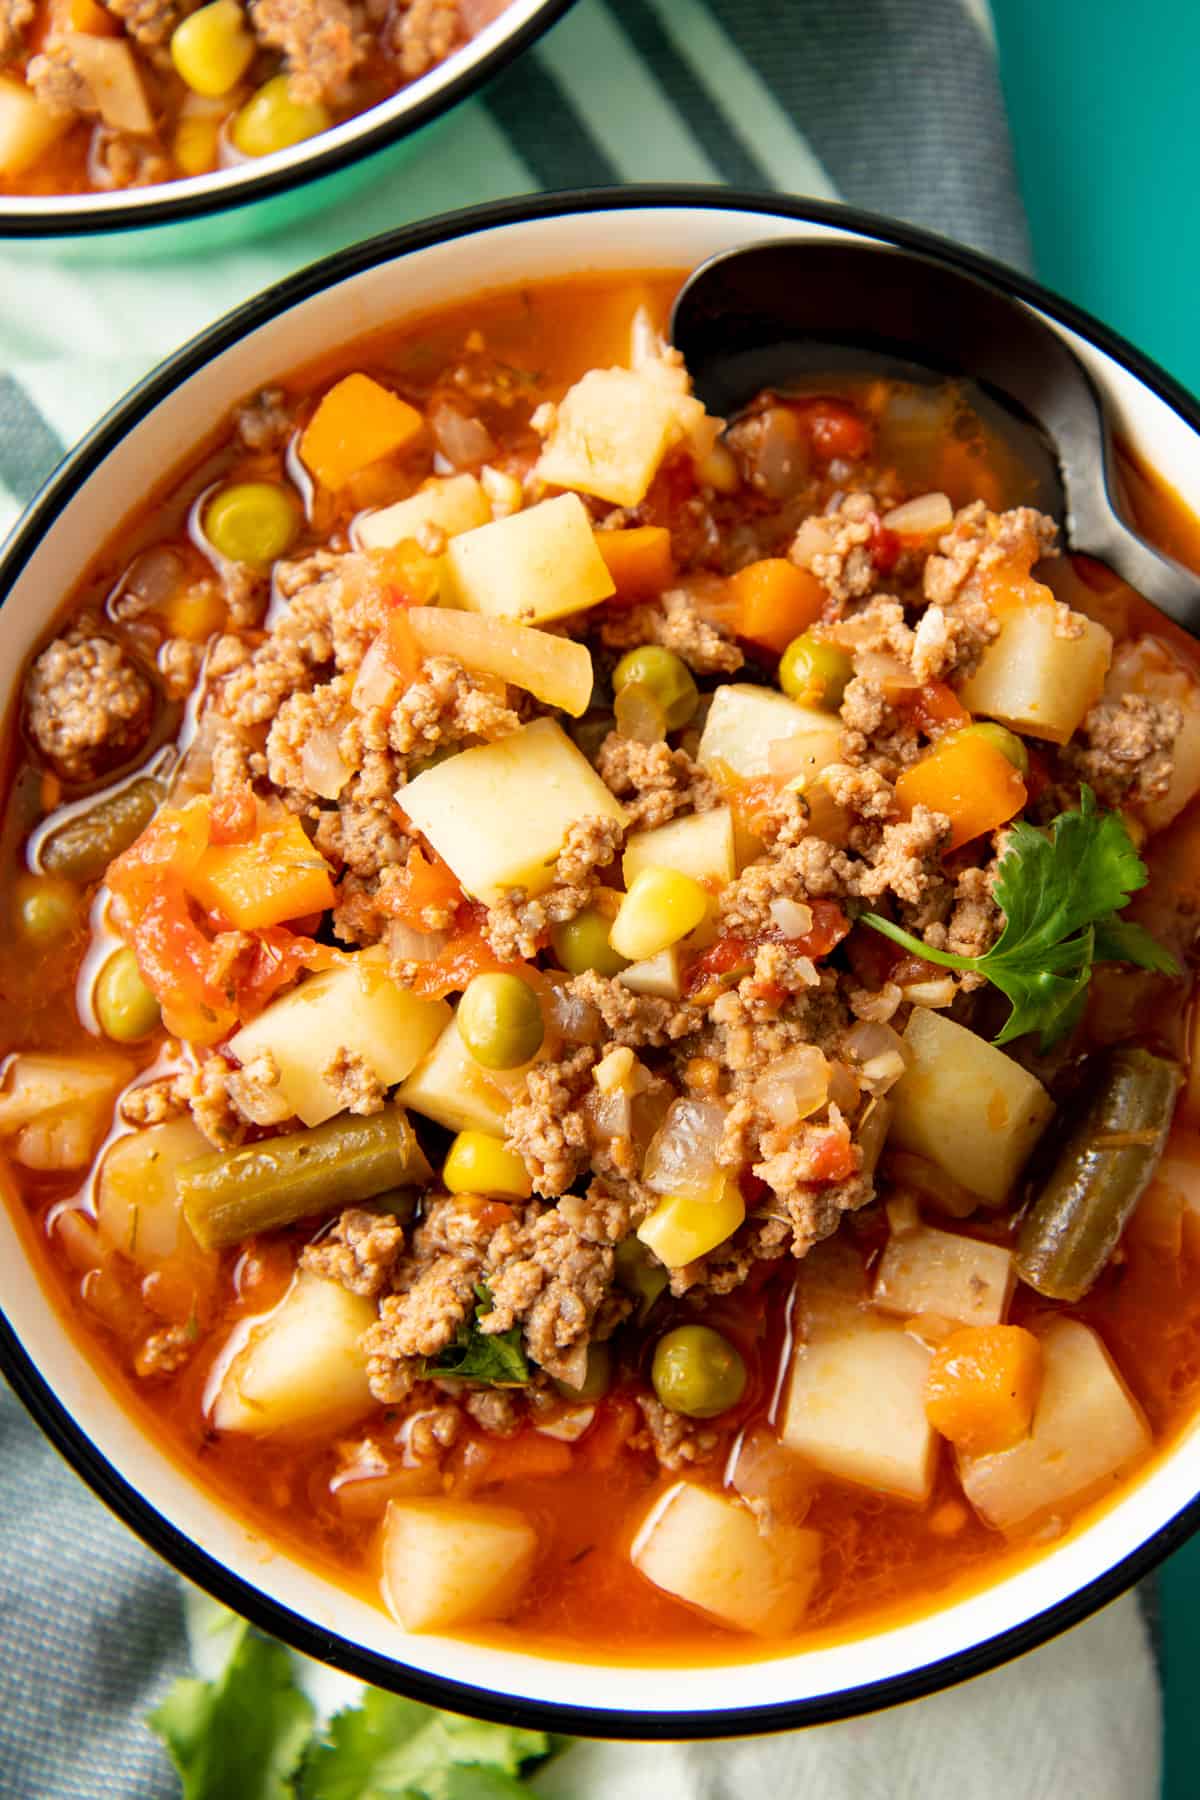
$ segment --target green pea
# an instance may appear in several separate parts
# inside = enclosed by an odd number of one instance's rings
[[[63,938],[77,925],[79,916],[79,894],[73,884],[59,877],[30,875],[21,877],[16,886],[16,917],[20,934],[35,945],[47,945]]]
[[[644,645],[627,653],[620,659],[613,673],[613,691],[616,696],[627,686],[637,685],[646,688],[663,709],[668,730],[677,730],[688,724],[699,705],[699,693],[691,672],[679,656],[659,645]]]
[[[658,1341],[652,1362],[652,1382],[659,1401],[672,1412],[695,1418],[711,1418],[728,1410],[742,1398],[746,1382],[745,1363],[735,1348],[715,1330],[700,1324],[675,1328]]]
[[[1022,739],[1005,726],[993,721],[979,721],[964,729],[963,735],[972,735],[985,740],[1001,753],[1024,777],[1029,772],[1029,758],[1027,749]]]
[[[296,539],[300,523],[299,503],[288,490],[270,482],[243,482],[224,487],[209,501],[203,515],[203,530],[210,543],[226,561],[254,566],[266,566],[285,553]]]
[[[611,948],[609,937],[612,921],[597,908],[586,908],[573,919],[551,928],[551,944],[556,958],[563,969],[574,976],[593,970],[604,977],[613,978],[629,966],[629,961]]]
[[[120,1043],[133,1043],[148,1036],[160,1023],[159,1003],[141,978],[134,952],[125,946],[108,959],[101,969],[95,985],[93,1004],[97,1021],[106,1036]]]
[[[611,1351],[609,1343],[590,1343],[587,1352],[587,1362],[584,1382],[578,1387],[573,1387],[565,1381],[554,1379],[553,1386],[562,1397],[574,1401],[596,1401],[603,1397],[611,1383]]]
[[[41,864],[46,872],[83,883],[103,876],[110,862],[135,841],[152,817],[162,797],[162,786],[150,777],[140,778],[101,800],[54,831],[41,848]]]
[[[854,673],[851,658],[835,645],[808,631],[793,640],[784,651],[779,666],[779,683],[784,692],[796,701],[831,712],[838,711],[845,688]]]
[[[544,1038],[544,1024],[538,996],[521,977],[504,973],[491,973],[474,976],[464,992],[456,1014],[458,1033],[469,1052],[483,1067],[500,1070],[511,1069],[528,1062],[537,1052]]]
[[[234,147],[244,156],[257,157],[268,155],[311,137],[329,128],[333,121],[328,108],[320,101],[298,103],[291,97],[289,77],[280,73],[269,80],[236,112],[230,134]]]
[[[666,1269],[637,1237],[632,1235],[617,1243],[614,1254],[614,1266],[617,1283],[638,1301],[637,1317],[639,1322],[644,1321],[655,1302],[668,1285],[668,1274]]]

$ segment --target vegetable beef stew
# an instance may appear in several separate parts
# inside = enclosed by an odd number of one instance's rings
[[[844,374],[711,419],[660,334],[673,281],[638,276],[540,285],[402,327],[255,395],[103,552],[24,675],[6,820],[2,1138],[10,1201],[51,1296],[146,1428],[257,1531],[382,1602],[405,1631],[487,1632],[579,1656],[739,1657],[939,1605],[1069,1533],[1191,1418],[1200,1388],[1200,1104],[1186,1031],[1197,898],[1200,697],[1191,646],[1104,569],[1061,552],[1005,430],[969,388]],[[1149,528],[1191,558],[1198,539],[1181,507],[1127,460],[1124,478]]]
[[[290,147],[373,106],[445,61],[502,12],[508,0],[394,0],[380,4],[343,0],[210,0],[198,6],[185,0],[0,0],[0,194],[84,194],[148,186],[233,166]]]

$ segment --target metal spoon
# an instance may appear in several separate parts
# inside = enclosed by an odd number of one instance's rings
[[[675,301],[669,330],[709,411],[725,416],[735,413],[764,388],[784,389],[800,375],[864,365],[873,356],[917,370],[972,378],[1015,420],[1025,458],[1041,476],[1042,504],[1062,522],[1068,546],[1100,560],[1187,631],[1200,637],[1200,577],[1148,544],[1119,512],[1115,497],[1112,428],[1093,380],[1062,338],[1023,303],[989,284],[917,253],[852,243],[782,240],[719,253],[693,271]]]

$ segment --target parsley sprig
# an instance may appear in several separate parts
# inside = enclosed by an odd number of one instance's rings
[[[1078,810],[1060,813],[1046,833],[1022,821],[1009,828],[1006,850],[997,870],[994,895],[1006,918],[1000,937],[983,956],[965,956],[934,949],[893,922],[869,911],[858,919],[927,961],[952,969],[981,973],[1011,1000],[1011,1013],[994,1042],[1001,1044],[1038,1030],[1043,1051],[1069,1031],[1081,1012],[1094,962],[1119,960],[1174,977],[1180,972],[1173,958],[1142,926],[1118,916],[1133,894],[1147,883],[1148,873],[1119,814],[1099,810],[1092,790],[1084,785]]]
[[[425,1374],[442,1378],[461,1378],[480,1384],[495,1386],[517,1386],[527,1384],[530,1379],[528,1363],[524,1353],[520,1326],[513,1326],[508,1332],[489,1334],[481,1330],[480,1323],[492,1310],[492,1298],[485,1284],[476,1284],[477,1302],[473,1320],[460,1325],[454,1341],[434,1360],[427,1362]]]

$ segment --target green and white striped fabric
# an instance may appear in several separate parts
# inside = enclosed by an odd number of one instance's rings
[[[0,537],[63,453],[134,381],[187,338],[267,284],[343,244],[435,212],[537,189],[641,180],[719,182],[839,199],[915,222],[1021,263],[1027,247],[996,76],[988,0],[581,0],[537,46],[449,119],[381,156],[351,198],[257,241],[248,234],[218,257],[201,247],[165,258],[121,236],[81,257],[53,244],[0,246]],[[1132,1600],[1021,1665],[916,1707],[819,1731],[734,1746],[578,1746],[546,1776],[546,1800],[741,1800],[741,1796],[815,1794],[822,1800],[888,1800],[946,1790],[965,1800],[1078,1791],[1093,1800],[1149,1800],[1157,1789],[1158,1699],[1145,1636]],[[0,1391],[0,1795],[5,1800],[170,1800],[179,1787],[141,1720],[187,1659],[177,1583],[54,1456],[10,1394]]]
[[[536,46],[451,117],[376,158],[376,171],[347,200],[256,241],[251,235],[217,257],[207,250],[139,263],[136,241],[114,235],[107,257],[90,244],[85,261],[50,243],[0,245],[0,537],[62,453],[139,377],[191,335],[268,283],[351,241],[450,208],[545,188],[642,181],[720,182],[848,201],[928,226],[1020,263],[1026,242],[996,77],[987,0],[722,0],[581,0]]]

